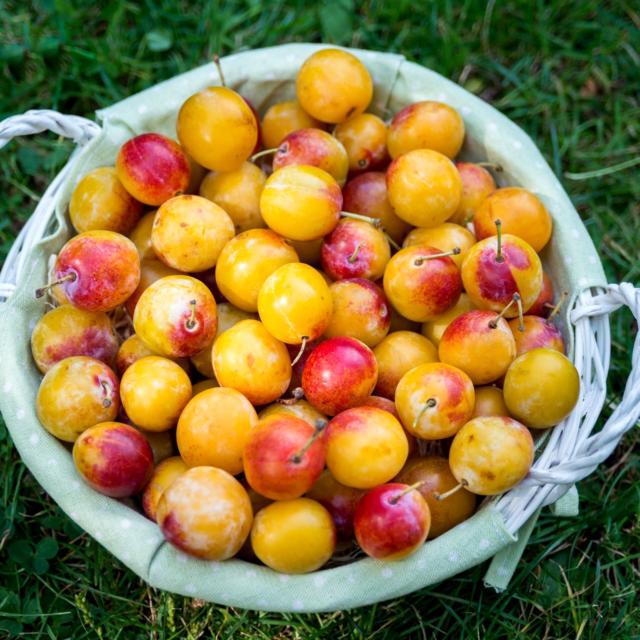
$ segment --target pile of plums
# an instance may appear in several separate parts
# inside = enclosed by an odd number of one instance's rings
[[[76,184],[69,205],[70,220],[77,232],[58,252],[49,282],[35,293],[51,305],[32,332],[32,353],[43,378],[37,398],[37,412],[44,429],[72,446],[76,469],[95,490],[119,499],[141,496],[141,507],[176,548],[205,559],[224,560],[237,554],[285,573],[310,572],[357,547],[379,560],[401,558],[474,514],[477,496],[498,495],[524,479],[534,459],[534,435],[566,418],[578,400],[579,375],[564,353],[563,335],[552,320],[560,307],[538,255],[552,236],[552,218],[536,195],[519,187],[496,188],[492,173],[501,168],[454,160],[464,143],[465,124],[453,107],[432,100],[409,104],[388,123],[366,111],[372,97],[372,79],[360,60],[343,50],[326,49],[313,54],[303,63],[296,80],[296,100],[271,105],[260,119],[247,99],[225,86],[211,86],[189,97],[177,114],[177,141],[156,133],[142,133],[122,144],[113,167],[92,169]]]

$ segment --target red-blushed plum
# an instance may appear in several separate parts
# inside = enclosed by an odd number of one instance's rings
[[[353,539],[353,519],[357,502],[364,495],[364,491],[343,485],[336,480],[326,469],[307,492],[306,496],[319,502],[329,511],[335,525],[338,539],[342,541],[347,541]]]
[[[323,270],[334,280],[359,277],[375,280],[381,277],[390,258],[390,248],[389,243],[382,232],[366,221],[346,218],[340,221],[332,232],[324,238],[321,251],[321,258]]]
[[[417,322],[424,322],[435,318],[455,305],[462,291],[462,282],[459,269],[451,258],[438,249],[422,245],[403,248],[391,258],[384,273],[383,284],[386,296],[399,313],[410,320]]]
[[[491,174],[483,167],[473,163],[467,162],[456,162],[455,165],[459,173],[462,183],[462,194],[458,208],[449,221],[458,224],[463,225],[467,224],[486,197],[496,190],[496,184]]]
[[[118,349],[118,340],[109,317],[105,313],[80,310],[70,305],[63,305],[45,313],[38,321],[31,334],[31,349],[34,360],[40,372],[45,373],[56,363],[70,356],[88,356],[113,366]]]
[[[313,427],[306,421],[291,414],[273,414],[260,420],[256,426],[250,430],[242,455],[246,480],[253,489],[262,495],[275,500],[286,500],[300,497],[310,488],[320,475],[325,465],[326,445],[325,429],[327,422],[323,419]]]
[[[395,402],[402,424],[407,431],[416,437],[428,440],[437,440],[452,436],[471,418],[475,402],[475,394],[473,384],[468,375],[458,368],[439,362],[433,362],[420,365],[408,371],[398,383],[395,395]]]
[[[372,348],[384,339],[390,329],[390,307],[381,288],[369,280],[361,278],[355,278],[336,281],[329,287],[333,302],[333,310],[329,324],[324,334],[328,338],[343,336],[354,337]]]
[[[360,175],[348,181],[343,190],[344,201],[343,206],[346,211],[379,219],[383,230],[397,243],[401,244],[407,232],[411,229],[410,225],[396,215],[388,199],[385,172],[370,171]]]
[[[225,560],[235,555],[240,549],[249,535],[253,520],[252,506],[246,491],[239,481],[225,471],[212,467],[201,466],[191,468],[179,476],[162,494],[157,506],[157,521],[166,539],[177,548],[191,555],[207,560]]]
[[[473,310],[459,316],[450,323],[442,336],[439,346],[439,356],[441,361],[462,369],[476,385],[480,385],[494,382],[504,375],[516,355],[516,346],[513,334],[507,322],[493,311]]]
[[[551,311],[551,307],[554,297],[554,290],[553,283],[550,277],[543,270],[543,281],[540,293],[533,305],[528,309],[527,314],[545,317],[549,315]]]
[[[172,484],[172,482],[189,469],[180,456],[175,456],[165,459],[156,466],[150,479],[144,490],[142,497],[142,505],[144,512],[150,520],[157,521],[156,514],[157,506],[161,496],[165,489]]]
[[[120,408],[119,383],[115,373],[103,362],[84,356],[73,356],[60,361],[48,370],[41,382],[36,399],[36,409],[39,420],[47,431],[56,437],[67,442],[74,442],[84,430],[100,422],[107,422],[115,419]]]
[[[132,138],[122,145],[116,159],[116,173],[124,188],[137,200],[147,205],[158,206],[170,198],[187,191],[191,172],[189,160],[180,145],[165,136],[155,133],[145,133]]]
[[[431,525],[429,530],[428,539],[433,539],[470,517],[475,512],[476,496],[463,488],[442,499],[437,499],[440,495],[444,494],[457,486],[458,482],[451,472],[447,458],[432,455],[420,458],[410,459],[394,481],[410,485],[420,483],[417,489],[429,506],[431,518]]]
[[[369,113],[364,113],[352,117],[337,126],[334,131],[335,137],[343,144],[348,156],[350,172],[357,173],[383,168],[389,158],[386,145],[387,133],[387,127],[384,121],[376,115]]]
[[[525,314],[539,296],[542,287],[543,273],[540,259],[532,247],[523,240],[513,235],[501,234],[480,241],[468,251],[461,270],[464,287],[472,302],[477,308],[496,311],[500,311],[512,301],[514,294],[519,294]],[[507,317],[514,317],[518,315],[518,309],[514,304],[507,313]]]
[[[316,408],[326,414],[332,416],[350,407],[356,406],[372,392],[377,381],[378,370],[374,354],[365,344],[353,338],[345,337],[337,337],[326,340],[316,347],[307,360],[302,375],[302,386],[306,399]]]
[[[400,471],[408,456],[408,439],[400,423],[389,411],[369,406],[360,406],[341,412],[331,420],[328,427],[326,464],[336,480],[344,485],[360,489],[368,489],[390,480]]]
[[[534,442],[528,429],[523,425],[512,418],[499,416],[473,418],[454,437],[449,454],[449,464],[453,474],[459,483],[469,491],[479,495],[497,495],[515,486],[526,476],[533,462],[534,452]]]
[[[184,275],[163,277],[151,284],[142,294],[137,303],[133,318],[134,329],[139,338],[155,353],[168,357],[189,357],[195,355],[208,345],[216,334],[217,326],[216,302],[209,289],[197,279]]]
[[[318,167],[333,176],[337,183],[341,186],[345,184],[349,167],[349,161],[346,150],[339,140],[324,130],[313,128],[305,128],[290,133],[282,141],[275,152],[273,160],[273,170],[292,165],[305,165]]]
[[[53,274],[53,280],[62,290],[65,300],[77,308],[89,311],[109,311],[125,302],[135,290],[140,280],[140,261],[136,247],[129,239],[122,235],[111,231],[88,231],[73,237],[62,247],[56,259]],[[36,297],[40,297],[55,284],[52,283],[36,291]]]
[[[518,356],[535,348],[549,348],[554,349],[562,353],[565,351],[564,341],[560,329],[551,321],[539,316],[531,315],[525,315],[522,320],[522,326],[520,320],[516,318],[508,322],[516,342],[516,355]]]
[[[144,436],[136,429],[128,425],[116,422],[102,422],[91,427],[84,431],[75,442],[73,448],[73,460],[78,471],[85,481],[95,490],[111,497],[118,498],[128,497],[140,493],[147,483],[153,473],[153,454],[150,446]]]
[[[389,483],[377,487],[368,492],[357,504],[354,519],[354,529],[357,542],[365,553],[374,558],[384,560],[398,560],[409,555],[418,549],[425,541],[429,532],[431,520],[429,507],[419,491],[404,483]]]
[[[432,319],[422,324],[421,333],[431,341],[434,345],[438,346],[444,332],[450,323],[456,318],[466,312],[473,310],[474,307],[466,293],[462,293],[459,298],[457,303],[448,310]]]

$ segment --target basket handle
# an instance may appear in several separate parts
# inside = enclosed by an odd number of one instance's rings
[[[12,116],[0,122],[0,148],[4,147],[13,138],[26,135],[33,135],[48,130],[66,138],[71,138],[78,146],[83,146],[100,133],[101,129],[99,125],[92,121],[79,116],[63,114],[53,110],[29,110],[23,114]]]
[[[549,483],[565,485],[572,484],[584,478],[593,472],[597,466],[609,457],[624,434],[636,424],[640,417],[640,332],[638,332],[632,354],[632,367],[622,399],[600,431],[586,438],[578,448],[571,460],[558,463],[555,467],[551,465],[549,469],[532,469],[528,479],[538,484],[545,484]],[[594,296],[589,304],[576,307],[571,314],[571,320],[574,324],[583,318],[607,315],[623,306],[628,306],[640,326],[640,289],[636,288],[630,283],[608,285],[606,293]]]
[[[26,259],[34,245],[41,240],[54,212],[58,194],[73,165],[72,158],[57,175],[44,193],[34,211],[15,240],[0,272],[0,303],[7,300],[15,291],[16,283],[26,268]],[[94,122],[82,117],[64,114],[51,110],[29,110],[23,114],[10,117],[0,122],[0,149],[16,137],[35,134],[49,130],[63,137],[72,139],[78,146],[74,155],[101,132],[100,126]]]

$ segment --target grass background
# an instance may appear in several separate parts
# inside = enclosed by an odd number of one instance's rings
[[[494,1],[385,2],[321,1],[314,3],[251,0],[202,3],[170,0],[83,2],[40,0],[30,3],[0,1],[0,117],[43,106],[90,117],[93,111],[221,54],[290,41],[322,41],[400,53],[447,76],[493,104],[530,133],[571,196],[599,250],[610,281],[640,281],[640,182],[633,167],[640,160],[640,17],[636,2]],[[554,638],[640,638],[640,615],[635,592],[640,584],[639,461],[637,431],[627,436],[604,466],[580,485],[581,517],[562,520],[543,513],[508,592],[498,595],[481,587],[484,566],[393,602],[333,614],[285,615],[234,610],[151,590],[72,523],[35,482],[20,461],[0,423],[0,637],[89,638],[332,638]],[[13,142],[1,154],[0,261],[46,186],[64,162],[72,146],[50,135]],[[620,312],[612,318],[613,342],[609,408],[619,399],[628,373],[635,330],[630,314]]]

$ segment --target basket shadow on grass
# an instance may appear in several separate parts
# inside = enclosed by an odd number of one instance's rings
[[[610,281],[639,281],[640,183],[626,170],[591,178],[587,172],[616,165],[639,155],[638,133],[640,81],[637,31],[640,20],[624,2],[609,6],[590,0],[580,3],[457,3],[445,0],[437,3],[321,2],[311,11],[301,3],[228,1],[222,6],[183,2],[179,13],[169,0],[139,6],[113,0],[99,8],[87,6],[55,14],[47,2],[0,4],[0,115],[4,116],[39,105],[84,115],[204,61],[215,51],[225,52],[295,40],[323,41],[400,53],[453,79],[490,102],[530,133],[562,180],[564,170],[579,174],[563,181],[599,250]],[[640,541],[637,432],[628,435],[607,463],[580,485],[581,517],[562,521],[543,513],[507,593],[498,595],[481,587],[484,566],[401,599],[351,611],[309,615],[259,613],[223,608],[150,589],[85,534],[49,499],[24,468],[0,424],[0,637],[99,638],[284,638],[590,638],[640,638],[640,617],[633,590],[640,580]],[[0,260],[46,186],[65,161],[72,146],[49,135],[22,141],[2,151],[0,173],[5,195],[0,204]],[[612,357],[609,402],[614,407],[627,377],[635,328],[625,311],[612,316]]]

